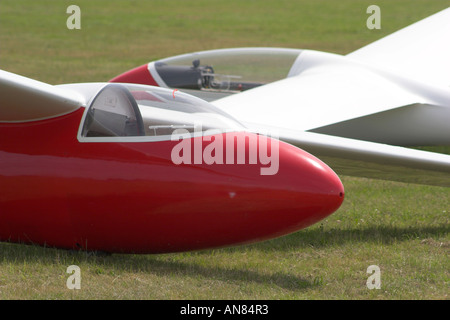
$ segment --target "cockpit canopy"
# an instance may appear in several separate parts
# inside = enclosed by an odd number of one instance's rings
[[[158,84],[163,87],[187,89],[189,93],[207,99],[211,96],[217,99],[217,94],[227,95],[247,90],[288,77],[289,73],[302,50],[279,48],[238,48],[234,49],[223,49],[199,52],[162,59],[149,64],[149,70],[153,77],[157,79]],[[198,91],[203,91],[200,95]],[[212,95],[207,93],[217,93]]]
[[[82,133],[82,136],[88,137],[133,136],[141,136],[145,134],[143,120],[136,101],[128,90],[124,86],[115,84],[105,86],[93,100],[87,113]]]
[[[187,133],[201,132],[212,129],[217,129],[223,131],[236,130],[240,131],[244,128],[234,119],[205,101],[179,91],[143,85],[110,83],[104,86],[91,101],[87,111],[81,133],[81,137],[126,137],[149,136],[166,136],[167,140],[178,129],[184,129]]]

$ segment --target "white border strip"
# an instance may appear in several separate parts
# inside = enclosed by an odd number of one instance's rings
[[[148,70],[150,74],[158,85],[159,86],[165,88],[169,88],[167,85],[159,75],[157,71],[156,72],[155,61],[148,63]]]

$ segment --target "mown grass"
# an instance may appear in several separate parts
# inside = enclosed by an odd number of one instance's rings
[[[154,255],[121,255],[101,256],[84,253],[13,244],[0,244],[0,298],[17,299],[230,299],[448,299],[448,271],[450,246],[448,212],[441,208],[450,208],[448,192],[445,188],[425,187],[351,178],[343,178],[347,191],[347,200],[339,211],[317,225],[289,236],[249,246],[176,254]],[[70,290],[66,289],[67,267],[74,264],[81,268],[82,290]],[[374,264],[381,268],[382,290],[370,290],[366,289],[367,267]]]
[[[289,236],[248,246],[174,254],[150,255],[113,255],[107,256],[0,242],[0,299],[449,299],[450,242],[449,229],[450,191],[446,188],[412,185],[383,181],[342,177],[347,192],[344,204],[337,212],[318,224]],[[241,46],[272,46],[314,49],[339,53],[347,53],[448,6],[448,0],[376,1],[382,11],[382,30],[368,30],[365,25],[368,16],[365,11],[372,1],[343,0],[295,1],[126,1],[61,1],[1,0],[0,5],[0,64],[2,69],[51,83],[105,81],[124,71],[151,60],[192,51]],[[82,13],[81,30],[67,30],[66,25],[66,7],[71,4],[79,5]],[[381,268],[381,290],[370,290],[366,288],[367,267],[374,264]],[[81,269],[81,290],[68,290],[66,268],[77,264]]]

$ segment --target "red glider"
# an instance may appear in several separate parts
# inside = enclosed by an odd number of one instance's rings
[[[305,151],[291,145],[263,135],[250,133],[234,119],[205,101],[178,91],[142,85],[99,83],[53,86],[0,70],[0,165],[0,241],[38,244],[52,247],[126,253],[151,253],[174,252],[243,244],[278,237],[304,228],[333,213],[342,204],[344,191],[338,176],[324,163]]]

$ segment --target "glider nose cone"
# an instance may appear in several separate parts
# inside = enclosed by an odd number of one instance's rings
[[[112,82],[131,83],[158,86],[157,82],[155,80],[151,75],[148,69],[148,65],[146,64],[135,68],[115,77],[109,81]]]
[[[298,181],[300,189],[306,188],[311,195],[315,195],[321,198],[321,202],[325,209],[336,210],[342,203],[344,195],[344,188],[342,183],[338,176],[330,167],[320,160],[305,151],[301,150],[301,156],[303,164],[302,163],[298,164],[302,172],[301,177],[306,180],[305,183]]]
[[[342,182],[334,171],[319,159],[308,155],[307,161],[311,163],[311,173],[313,176],[310,184],[311,200],[314,204],[314,199],[322,207],[316,215],[317,221],[322,219],[337,210],[342,204],[344,197],[344,188]]]
[[[310,154],[291,145],[280,142],[279,153],[279,170],[277,174],[277,183],[275,184],[279,186],[274,196],[284,200],[284,203],[280,204],[280,216],[284,216],[286,220],[286,225],[289,225],[287,232],[293,232],[311,225],[321,220],[336,211],[342,204],[344,197],[344,188],[342,183],[334,171],[323,162]]]

